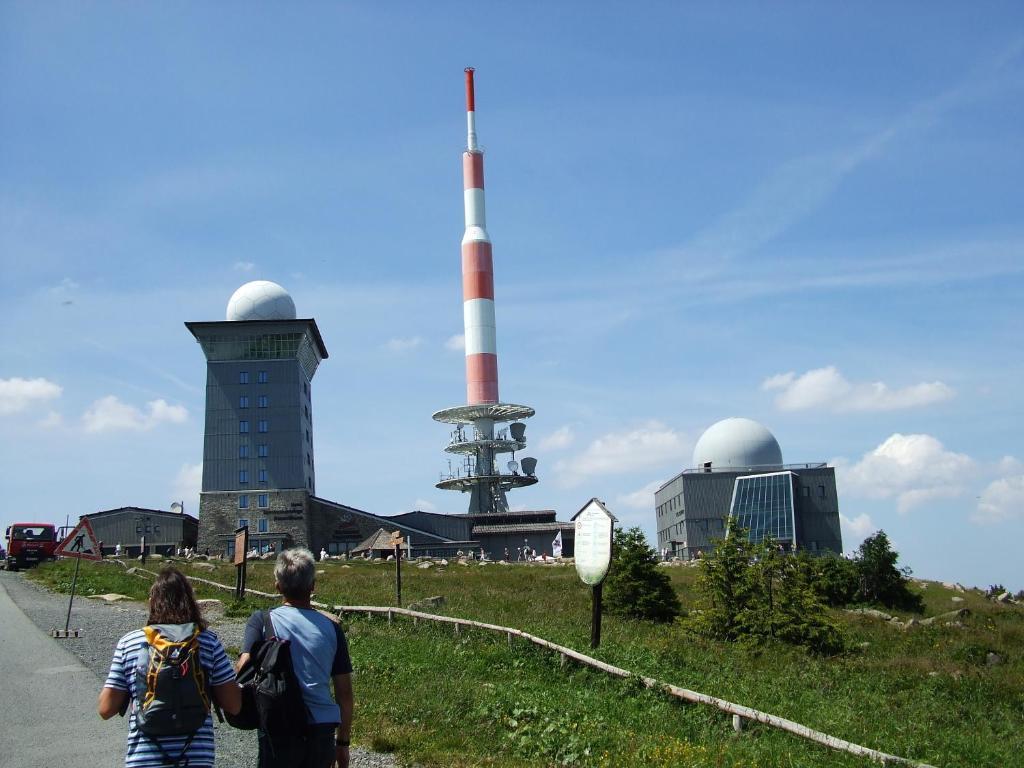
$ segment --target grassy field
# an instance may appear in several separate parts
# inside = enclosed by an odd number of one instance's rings
[[[453,633],[452,628],[399,618],[390,626],[381,618],[349,617],[345,622],[356,670],[357,717],[355,740],[429,766],[649,765],[654,766],[839,766],[868,764],[756,724],[736,736],[727,716],[709,708],[677,702],[640,685],[570,665],[562,669],[557,656],[519,641],[510,648],[504,637],[481,632]],[[1024,608],[992,604],[979,592],[959,593],[931,583],[923,592],[928,616],[967,606],[972,612],[960,625],[916,627],[902,631],[871,617],[835,612],[853,650],[825,660],[779,645],[756,654],[739,646],[692,637],[681,624],[657,626],[604,617],[602,645],[593,655],[614,665],[788,718],[843,739],[938,766],[1020,766],[1024,730]],[[515,627],[585,652],[589,641],[589,593],[570,567],[452,565],[422,570],[409,563],[403,567],[403,605],[434,594],[446,597],[440,613]],[[315,598],[335,605],[394,605],[394,564],[322,563]],[[83,563],[79,586],[83,593],[119,592],[142,599],[149,585],[113,566]],[[67,592],[73,565],[63,562],[36,568],[30,577]],[[693,605],[694,570],[671,567],[668,571],[684,605]],[[249,585],[272,592],[270,564],[250,565]],[[222,563],[213,574],[184,567],[184,571],[232,585],[234,568]],[[200,586],[199,595],[223,598],[226,593]],[[1003,663],[987,664],[988,653],[998,653]]]

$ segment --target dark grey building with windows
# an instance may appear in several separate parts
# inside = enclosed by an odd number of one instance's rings
[[[179,548],[197,546],[198,522],[196,518],[185,513],[136,507],[121,507],[84,515],[89,521],[96,538],[103,544],[103,553],[109,555],[114,554],[117,544],[121,544],[123,554],[135,556],[141,553],[141,540],[145,538],[148,553],[172,554]]]
[[[842,552],[838,502],[834,468],[824,463],[783,464],[781,449],[769,431],[757,422],[734,418],[718,422],[704,433],[694,451],[694,467],[683,471],[662,485],[654,494],[659,549],[670,556],[692,559],[713,549],[715,540],[724,537],[731,518],[749,530],[751,539],[757,541],[769,535],[787,549],[797,548],[817,552]]]

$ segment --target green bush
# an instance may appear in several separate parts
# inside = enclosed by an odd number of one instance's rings
[[[924,603],[920,594],[911,590],[909,586],[910,568],[896,568],[899,555],[891,546],[887,536],[883,530],[879,531],[863,541],[854,560],[858,571],[859,579],[856,601],[877,604],[891,608],[919,613],[924,612]]]
[[[698,633],[720,640],[739,641],[756,646],[775,641],[803,647],[817,654],[831,655],[844,650],[845,641],[838,627],[829,620],[821,599],[812,587],[814,571],[808,560],[780,552],[774,541],[769,538],[756,545],[749,541],[747,531],[732,525],[725,539],[717,542],[713,554],[702,559],[698,587],[702,601],[701,612],[695,615],[691,625]]]
[[[680,613],[681,607],[668,575],[658,569],[656,552],[648,545],[642,530],[637,526],[626,531],[620,528],[615,529],[613,544],[613,557],[609,574],[605,584],[603,607],[605,612],[627,618],[647,620],[658,622],[670,622]]]

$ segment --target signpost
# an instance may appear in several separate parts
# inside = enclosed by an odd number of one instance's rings
[[[248,525],[235,529],[234,557],[233,562],[236,567],[236,578],[235,599],[240,602],[245,597],[247,569],[247,557],[249,542],[249,538]]]
[[[603,581],[606,577],[610,566],[611,559],[613,523],[615,519],[600,500],[593,498],[575,516],[574,554],[576,570],[582,581],[592,587],[592,619],[591,648],[597,648],[600,642]]]
[[[81,559],[96,560],[102,559],[101,551],[88,519],[83,517],[77,525],[56,549],[54,554],[58,556],[75,558],[76,562],[64,631],[60,635],[55,629],[55,637],[69,637],[70,614],[75,594]]]
[[[392,534],[391,543],[394,550],[394,556],[396,564],[396,596],[397,606],[401,608],[401,571],[402,547],[404,540],[399,531],[394,531]]]

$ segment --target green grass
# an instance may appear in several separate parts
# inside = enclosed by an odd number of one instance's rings
[[[425,765],[492,766],[605,765],[769,766],[866,765],[864,760],[834,752],[773,729],[752,725],[737,737],[727,716],[707,707],[685,704],[642,688],[571,664],[563,668],[555,655],[517,640],[510,649],[504,637],[427,623],[349,616],[345,621],[356,670],[357,717],[354,733],[356,741]],[[967,606],[973,612],[960,627],[931,626],[902,631],[872,618],[835,612],[853,650],[836,658],[817,658],[780,645],[755,653],[735,645],[692,637],[681,624],[657,626],[605,617],[598,658],[641,674],[761,709],[850,741],[938,766],[1006,766],[1018,764],[1024,739],[1024,609],[993,604],[976,591],[959,595],[932,583],[924,592],[927,616]],[[442,613],[515,627],[585,652],[589,641],[589,594],[572,569],[499,565],[419,569],[407,564],[403,569],[403,605],[434,594],[447,598]],[[320,565],[316,598],[332,604],[394,605],[394,564],[350,563],[348,568],[334,562]],[[143,598],[147,584],[110,566],[83,564],[80,582],[99,592],[116,591]],[[667,570],[685,607],[694,604],[694,571],[684,567]],[[30,575],[61,590],[70,586],[68,563],[38,567]],[[250,564],[249,585],[272,591],[271,564]],[[233,567],[222,564],[214,574],[195,572],[223,583],[233,583]],[[1000,666],[985,664],[990,650],[1006,659]]]

